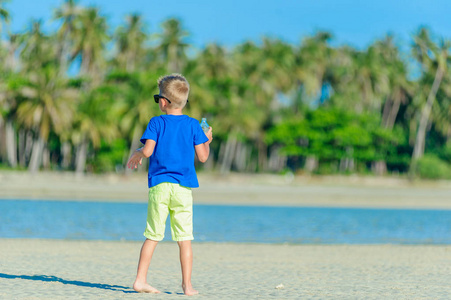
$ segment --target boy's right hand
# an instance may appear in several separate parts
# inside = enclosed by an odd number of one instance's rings
[[[138,168],[138,164],[141,165],[142,165],[142,161],[143,157],[142,152],[138,151],[141,149],[139,149],[133,153],[129,159],[127,163],[128,168],[133,169],[134,169]]]
[[[151,156],[154,150],[156,144],[155,140],[147,139],[144,146],[138,149],[132,154],[127,163],[128,168],[132,169],[136,169],[139,165],[137,164],[142,165],[142,160],[143,158],[147,158]]]

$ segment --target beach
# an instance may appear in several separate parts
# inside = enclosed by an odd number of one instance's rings
[[[193,243],[194,256],[193,285],[201,293],[194,298],[215,299],[447,299],[451,293],[451,246],[339,245],[298,245],[224,244]],[[141,243],[137,242],[75,241],[45,240],[25,240],[3,239],[0,243],[0,299],[119,299],[170,298],[181,297],[180,268],[178,261],[178,246],[174,243],[160,243],[157,247],[149,272],[149,282],[161,291],[160,295],[138,294],[131,290]]]
[[[216,299],[448,299],[451,294],[451,245],[344,245],[225,243],[203,243],[194,241],[193,246],[194,254],[193,285],[201,293],[195,298]],[[149,272],[149,282],[163,293],[158,295],[138,294],[131,289],[136,271],[141,242],[125,241],[22,239],[2,238],[0,242],[0,299],[129,299],[182,297],[178,248],[176,242],[163,242],[158,245]],[[362,207],[428,209],[451,209],[451,188],[449,182],[410,182],[405,179],[352,177],[293,177],[270,175],[235,175],[226,176],[199,174],[201,188],[195,191],[194,197],[197,204],[214,204],[314,207]],[[144,174],[122,175],[91,175],[79,177],[69,173],[40,173],[32,175],[27,173],[2,171],[0,175],[0,199],[13,199],[136,202],[146,202],[147,188]]]
[[[402,178],[397,178],[349,176],[305,176],[232,174],[224,175],[200,173],[199,178],[200,188],[193,190],[194,204],[249,205],[320,207],[351,207],[445,209],[451,209],[451,181],[412,181]],[[147,174],[143,172],[129,175],[89,175],[78,177],[72,173],[58,172],[41,172],[34,174],[24,172],[0,171],[0,199],[69,200],[92,201],[132,202],[147,203]]]

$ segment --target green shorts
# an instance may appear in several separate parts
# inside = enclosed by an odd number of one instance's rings
[[[149,198],[148,205],[147,224],[144,236],[151,240],[160,241],[164,238],[165,226],[168,214],[170,214],[170,219],[172,239],[175,241],[193,240],[193,201],[191,188],[181,186],[177,184],[165,182],[149,188]]]

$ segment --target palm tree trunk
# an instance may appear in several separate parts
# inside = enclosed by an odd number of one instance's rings
[[[396,120],[397,114],[398,114],[401,102],[401,101],[402,100],[397,98],[392,101],[393,100],[387,100],[384,106],[384,109],[382,119],[382,126],[387,129],[393,129],[394,124]]]
[[[379,160],[372,163],[372,167],[373,173],[374,173],[379,176],[380,176],[384,175],[387,171],[387,165],[385,160]]]
[[[18,162],[21,167],[25,167],[25,138],[26,134],[24,130],[22,129],[20,129],[18,133]]]
[[[68,63],[69,61],[68,54],[70,51],[70,47],[69,43],[66,38],[70,34],[71,30],[69,27],[63,35],[64,36],[58,51],[59,59],[59,75],[61,76],[65,76],[68,69]]]
[[[317,157],[313,155],[310,155],[306,157],[305,165],[304,168],[310,173],[311,173],[317,169],[319,165],[318,159]]]
[[[268,163],[268,169],[271,171],[278,172],[282,170],[285,166],[286,161],[286,157],[285,156],[280,154],[280,148],[282,147],[276,146],[271,148],[270,153],[270,157]]]
[[[393,129],[397,116],[398,115],[401,103],[405,101],[406,97],[405,90],[404,92],[401,88],[397,88],[396,90],[389,99],[385,102],[382,119],[382,126],[387,129]]]
[[[44,169],[50,169],[50,152],[47,144],[45,144],[43,149],[42,158],[42,165]]]
[[[69,142],[63,142],[62,147],[61,145],[62,160],[61,167],[64,169],[68,169],[71,163],[71,146]]]
[[[389,117],[389,113],[391,109],[393,101],[392,100],[390,97],[387,97],[386,101],[385,101],[383,110],[382,115],[382,121],[381,123],[383,127],[386,127],[386,124]]]
[[[267,170],[268,162],[268,155],[267,150],[268,152],[267,146],[260,138],[257,143],[258,147],[258,168],[260,172],[263,172]]]
[[[426,132],[432,108],[436,95],[441,83],[444,74],[444,70],[439,66],[436,72],[433,84],[430,91],[425,105],[422,110],[420,121],[418,128],[414,147],[411,164],[412,171],[416,171],[415,170],[416,161],[424,155],[425,143]]]
[[[242,142],[238,142],[236,149],[234,164],[239,172],[243,172],[246,168],[247,148],[247,146]]]
[[[393,103],[393,104],[389,113],[388,117],[386,121],[385,126],[388,129],[393,129],[396,118],[398,114],[401,102],[401,100],[400,99],[396,99]]]
[[[33,173],[37,172],[41,164],[42,160],[42,156],[44,145],[44,141],[39,135],[38,138],[34,140],[32,148],[32,152],[28,168],[29,172]]]
[[[168,68],[170,72],[181,72],[177,69],[179,69],[179,67],[177,55],[177,49],[175,45],[170,45],[168,51]]]
[[[392,100],[391,98],[387,99],[385,103],[383,112],[382,121],[382,127],[391,130],[393,129],[395,121],[399,111],[401,103],[405,96],[402,94],[400,94]],[[387,164],[385,160],[378,160],[372,164],[372,169],[375,174],[380,176],[384,175],[387,171]]]
[[[235,153],[237,140],[234,134],[229,134],[225,147],[223,151],[220,151],[224,153],[223,154],[221,158],[220,169],[220,173],[225,174],[229,173],[231,169],[232,164]]]
[[[210,154],[208,160],[204,163],[203,168],[206,171],[212,171],[214,169],[214,165],[215,159],[214,152],[210,150]]]
[[[28,161],[29,162],[32,152],[34,142],[33,139],[33,134],[30,132],[32,131],[29,131],[25,133],[25,146],[23,158],[24,164],[24,167]]]
[[[7,120],[5,128],[6,148],[7,156],[9,165],[14,168],[17,166],[17,148],[16,135],[12,121],[13,120]]]
[[[82,175],[84,171],[86,166],[87,152],[87,142],[85,138],[83,138],[81,143],[78,145],[75,159],[76,169],[75,169],[77,176],[81,176]]]
[[[5,157],[7,157],[6,153],[5,132],[5,127],[3,118],[0,117],[0,160],[1,160]]]

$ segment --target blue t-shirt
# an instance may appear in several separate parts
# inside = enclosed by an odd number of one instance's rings
[[[157,185],[163,182],[177,183],[183,186],[193,188],[199,187],[198,181],[194,166],[195,146],[207,142],[208,140],[199,123],[199,121],[186,115],[161,115],[150,120],[146,129],[140,140],[144,145],[147,139],[155,140],[156,144],[154,151],[149,160],[148,184],[149,188]]]

